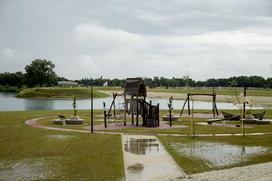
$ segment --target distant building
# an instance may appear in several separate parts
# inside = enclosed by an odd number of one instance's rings
[[[103,87],[108,87],[108,82],[104,82],[103,85]]]
[[[77,87],[80,85],[76,82],[70,81],[58,81],[58,86],[63,87]]]

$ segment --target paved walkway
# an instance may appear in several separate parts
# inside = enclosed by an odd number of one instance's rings
[[[185,174],[179,167],[157,138],[155,136],[137,135],[122,135],[123,152],[124,158],[125,172],[125,176],[127,181],[136,181],[140,180],[144,181],[159,180],[179,180],[185,178]]]

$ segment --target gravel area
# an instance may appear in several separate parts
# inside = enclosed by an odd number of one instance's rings
[[[271,181],[272,179],[272,162],[267,162],[269,163],[264,163],[260,164],[247,166],[241,167],[237,167],[229,169],[216,171],[202,173],[193,175],[189,178],[183,179],[185,180],[200,181],[219,181],[217,180],[224,181],[256,181],[254,180],[263,181]]]

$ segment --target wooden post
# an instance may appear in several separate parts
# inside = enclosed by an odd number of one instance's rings
[[[219,116],[219,113],[217,108],[216,101],[215,102],[215,108],[217,116]]]
[[[188,95],[184,103],[181,111],[180,116],[182,116],[185,106],[188,100]]]
[[[159,107],[159,103],[157,104],[158,110],[157,109],[158,113],[157,111],[158,121],[158,126],[157,124],[158,128],[160,125],[160,121],[159,110],[160,112]]]
[[[91,133],[93,133],[93,87],[91,84]]]
[[[105,102],[103,102],[104,112],[104,127],[107,128],[107,117],[106,110],[106,106]]]
[[[132,125],[134,125],[134,113],[131,113],[132,119]]]
[[[188,100],[188,113],[190,116],[190,94],[189,93],[187,98]]]
[[[171,108],[169,108],[169,115],[170,127],[172,127],[172,119],[171,112]]]
[[[146,114],[146,97],[144,97],[144,100],[142,104],[143,110],[143,126],[146,126],[147,125]]]
[[[213,108],[212,109],[213,113],[213,117],[215,117],[215,95],[213,93],[213,106],[212,104]]]
[[[126,95],[124,95],[124,124],[126,127]]]
[[[114,110],[113,111],[113,115],[115,118],[116,114],[116,109],[115,98],[117,95],[117,93],[114,94],[113,92],[114,101],[113,106]]]
[[[138,101],[139,100],[137,95],[136,100],[137,100],[136,109],[136,126],[138,126],[139,113],[139,109],[138,111],[139,108]]]

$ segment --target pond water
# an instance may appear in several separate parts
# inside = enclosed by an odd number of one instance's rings
[[[68,109],[72,109],[72,100],[54,99],[29,99],[17,98],[14,93],[6,93],[0,92],[0,111],[13,111],[36,110],[55,110]],[[103,109],[103,102],[105,102],[108,109],[112,101],[112,97],[108,97],[106,98],[98,98],[94,99],[94,109]],[[90,109],[90,99],[81,99],[77,101],[77,109]],[[208,102],[195,101],[194,104],[195,109],[212,109],[212,104]],[[151,100],[153,105],[154,104],[160,103],[160,109],[168,109],[167,105],[169,100],[167,99],[147,99],[147,101]],[[231,103],[217,103],[218,109],[239,109]],[[184,100],[173,100],[173,109],[181,109],[184,103]],[[254,109],[262,109],[265,107],[254,107]],[[118,98],[117,104],[122,102],[122,100]]]
[[[223,143],[210,142],[200,141],[191,141],[193,142],[179,143],[172,143],[171,146],[181,154],[186,156],[189,157],[195,157],[206,161],[206,164],[210,166],[211,167],[215,166],[216,167],[221,167],[233,165],[241,162],[245,161],[251,157],[249,156],[258,155],[259,155],[268,151],[269,151],[269,148],[264,147],[260,146],[246,146],[234,145]]]

